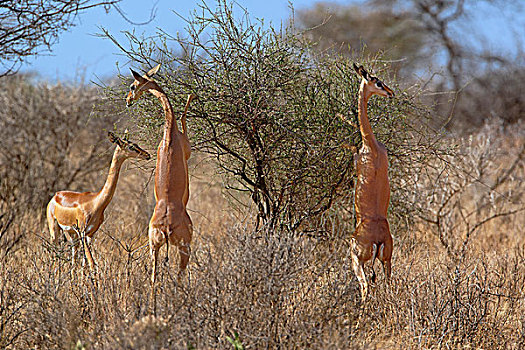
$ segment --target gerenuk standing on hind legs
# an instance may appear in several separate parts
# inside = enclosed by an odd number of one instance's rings
[[[385,97],[394,97],[394,92],[377,78],[370,75],[362,66],[358,67],[354,63],[354,69],[362,79],[359,90],[358,111],[359,126],[362,138],[362,147],[354,157],[357,176],[355,195],[356,229],[352,238],[352,246],[351,251],[353,268],[360,284],[363,305],[366,299],[368,291],[368,283],[364,271],[364,263],[372,259],[372,282],[375,282],[375,274],[373,267],[376,257],[382,262],[386,279],[388,283],[391,272],[391,260],[393,245],[387,218],[387,213],[390,197],[387,151],[384,145],[377,141],[372,131],[367,114],[367,103],[370,97],[377,95]]]
[[[190,103],[194,96],[189,94],[181,121],[181,132],[178,128],[171,104],[163,90],[152,78],[160,68],[160,64],[142,76],[133,70],[131,72],[135,80],[131,85],[126,101],[128,107],[145,92],[149,92],[159,99],[164,110],[165,116],[165,121],[163,137],[158,147],[155,174],[155,182],[154,191],[156,203],[149,225],[149,243],[153,264],[151,279],[152,288],[151,295],[153,306],[153,312],[156,313],[156,302],[155,283],[158,260],[159,250],[164,243],[168,249],[170,243],[177,246],[180,255],[179,280],[188,263],[190,255],[190,245],[192,237],[192,221],[186,210],[189,194],[188,160],[191,153],[191,148],[187,133],[186,114]]]

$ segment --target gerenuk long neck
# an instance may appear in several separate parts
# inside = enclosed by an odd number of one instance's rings
[[[163,90],[157,86],[148,90],[151,93],[160,100],[162,106],[165,114],[165,130],[164,139],[167,140],[171,139],[172,133],[178,131],[177,124],[174,117],[172,106]]]
[[[109,203],[110,203],[115,192],[119,176],[120,170],[125,158],[117,156],[119,150],[117,146],[114,152],[107,179],[103,187],[96,197],[97,205],[102,207],[102,209],[105,209]]]
[[[358,108],[358,117],[360,130],[362,137],[363,143],[367,143],[370,146],[374,146],[376,141],[367,115],[367,107],[368,99],[370,98],[370,94],[366,90],[362,83],[359,91]]]

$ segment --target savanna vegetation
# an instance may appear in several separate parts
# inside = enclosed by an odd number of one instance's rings
[[[129,131],[131,138],[153,154],[162,132],[163,116],[158,100],[144,96],[134,108],[125,109],[124,95],[131,80],[128,71],[101,89],[82,84],[54,84],[38,82],[28,75],[7,76],[0,79],[0,128],[4,134],[0,159],[0,348],[150,349],[371,348],[521,348],[525,346],[525,246],[524,225],[525,129],[519,112],[521,97],[514,99],[501,74],[490,80],[489,70],[453,101],[443,101],[443,94],[431,101],[427,85],[400,76],[390,53],[319,49],[315,39],[293,24],[278,29],[254,20],[230,3],[221,2],[216,6],[203,4],[188,20],[184,36],[161,32],[154,38],[140,38],[129,32],[127,44],[106,33],[140,69],[162,64],[156,79],[170,98],[177,115],[181,114],[187,94],[196,93],[187,117],[193,152],[190,162],[190,198],[188,206],[194,225],[191,260],[185,278],[178,284],[175,249],[161,266],[157,284],[157,316],[151,315],[149,278],[151,267],[147,245],[147,223],[155,205],[152,176],[156,160],[126,162],[104,222],[92,243],[98,270],[93,275],[79,263],[71,265],[69,243],[50,244],[45,219],[45,205],[57,190],[94,191],[104,184],[113,146],[106,138],[106,130]],[[354,174],[352,153],[361,145],[356,119],[358,80],[351,67],[354,60],[364,64],[396,91],[396,99],[373,98],[368,105],[372,128],[389,153],[392,196],[389,215],[394,244],[392,281],[386,286],[382,272],[365,305],[361,304],[358,284],[351,267],[350,240],[354,227],[353,198]],[[488,83],[497,91],[507,88],[480,114],[471,114],[482,102]],[[450,131],[449,114],[451,104],[463,119]],[[459,126],[476,119],[477,127],[461,132]],[[514,67],[512,77],[519,83],[520,68]]]

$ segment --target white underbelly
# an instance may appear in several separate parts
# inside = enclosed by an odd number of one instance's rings
[[[78,230],[78,228],[74,226],[63,225],[63,224],[58,223],[62,230],[70,232],[72,231],[77,232]],[[94,225],[90,225],[86,227],[85,232],[86,235],[90,233],[94,228]]]
[[[67,231],[72,231],[74,230],[72,226],[69,226],[58,223],[58,224],[62,230]]]

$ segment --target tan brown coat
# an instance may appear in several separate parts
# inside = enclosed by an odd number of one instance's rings
[[[152,297],[155,301],[155,283],[159,249],[164,243],[169,249],[169,244],[177,246],[180,254],[179,275],[184,271],[188,263],[190,255],[190,245],[192,238],[192,222],[186,207],[189,196],[188,160],[191,154],[191,146],[187,135],[186,116],[189,105],[195,95],[189,95],[181,120],[182,132],[178,129],[171,104],[165,93],[156,82],[152,80],[152,76],[158,71],[160,64],[142,76],[131,69],[135,81],[131,85],[126,99],[128,107],[146,91],[158,98],[163,108],[165,116],[165,121],[163,137],[158,147],[155,174],[155,184],[154,191],[156,202],[155,208],[149,224],[149,241],[150,251],[153,261],[153,268],[151,277],[152,289]]]
[[[104,212],[111,201],[115,192],[121,167],[126,159],[131,158],[149,159],[151,156],[137,145],[123,140],[117,137],[113,134],[109,132],[109,137],[112,142],[117,144],[115,149],[107,178],[103,188],[97,192],[87,192],[59,191],[52,198],[48,204],[47,209],[47,220],[51,238],[54,243],[57,243],[61,233],[64,233],[67,239],[73,242],[73,254],[72,259],[74,259],[77,251],[80,237],[79,234],[83,235],[90,240],[104,221]],[[94,268],[94,261],[89,248],[89,242],[86,242],[85,250],[85,254],[89,264],[92,269]]]
[[[371,76],[361,67],[353,66],[362,79],[359,92],[358,109],[359,126],[362,138],[362,146],[355,158],[357,179],[355,191],[355,197],[356,229],[352,237],[352,247],[353,267],[360,284],[363,302],[368,292],[368,284],[364,271],[364,263],[372,258],[372,280],[375,281],[375,273],[373,269],[373,263],[376,257],[383,263],[386,279],[390,279],[391,269],[391,259],[393,247],[387,216],[390,197],[390,191],[388,175],[388,162],[387,151],[384,145],[377,141],[372,131],[367,114],[367,101],[375,94],[382,96],[394,97],[392,90],[376,78]]]

